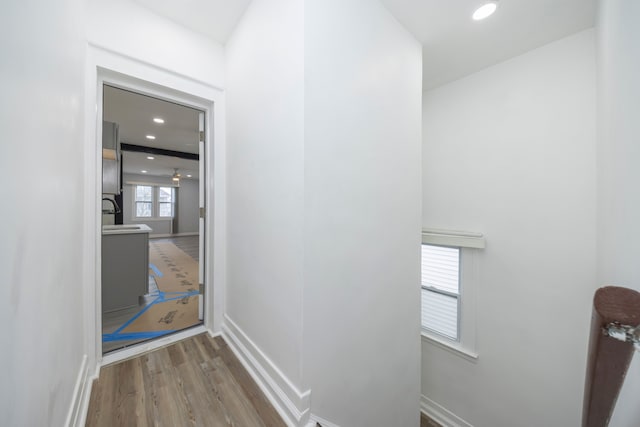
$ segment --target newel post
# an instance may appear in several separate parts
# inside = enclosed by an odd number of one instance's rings
[[[640,324],[640,293],[630,289],[612,286],[607,286],[597,290],[594,299],[585,385],[582,427],[603,427],[607,426],[612,415],[615,404],[622,386],[630,363],[634,353],[634,343],[624,341],[624,334],[617,339],[611,336],[607,332],[613,324],[623,327],[637,328]]]

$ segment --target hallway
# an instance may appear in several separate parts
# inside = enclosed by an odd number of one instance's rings
[[[217,426],[276,427],[285,425],[273,407],[221,337],[212,338],[209,334],[202,334],[149,353],[102,368],[99,379],[93,385],[86,426],[183,426],[187,425],[204,426]]]

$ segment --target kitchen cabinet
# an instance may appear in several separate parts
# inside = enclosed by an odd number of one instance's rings
[[[141,224],[121,225],[103,226],[102,239],[102,313],[115,311],[139,305],[140,298],[148,293],[149,273],[149,234],[152,230],[147,225]]]
[[[121,166],[120,151],[119,128],[118,124],[111,122],[103,121],[102,134],[102,146],[103,157],[102,161],[103,171],[102,175],[103,181],[103,185],[102,194],[112,194],[116,195],[121,193],[121,184],[120,180],[121,176],[120,170]]]

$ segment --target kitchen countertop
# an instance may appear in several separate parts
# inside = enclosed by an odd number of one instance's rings
[[[106,225],[102,226],[102,235],[123,234],[148,233],[152,232],[152,229],[148,225],[144,224],[124,224],[120,225]]]

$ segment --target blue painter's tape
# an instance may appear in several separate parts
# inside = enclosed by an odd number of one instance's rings
[[[121,326],[117,329],[115,330],[113,334],[117,334],[125,328],[139,317],[151,307],[160,299],[164,299],[162,295],[158,296],[154,301],[147,305]]]
[[[139,332],[123,333],[103,334],[103,342],[110,342],[123,340],[146,339],[150,339],[177,332],[176,330],[165,330],[161,331]]]
[[[149,264],[149,265],[152,270],[153,270],[157,277],[163,277],[163,273],[152,263]]]
[[[154,305],[165,302],[170,301],[181,299],[188,296],[193,296],[198,295],[198,291],[193,291],[180,293],[176,296],[173,292],[171,297],[167,299],[166,293],[158,290],[158,296],[150,303],[143,308],[112,333],[106,335],[120,335],[121,331],[127,327],[150,308]]]

